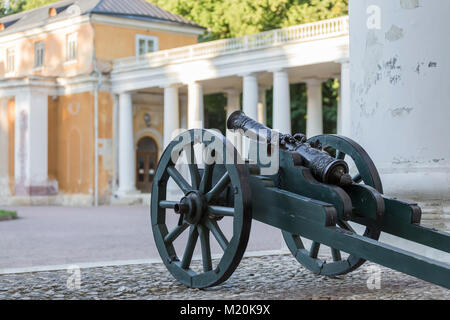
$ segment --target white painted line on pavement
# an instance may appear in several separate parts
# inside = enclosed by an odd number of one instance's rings
[[[154,259],[148,259],[126,260],[111,261],[103,262],[81,263],[76,263],[60,265],[40,266],[17,268],[6,268],[0,269],[0,275],[41,272],[67,270],[71,267],[76,266],[81,269],[85,269],[102,267],[121,266],[132,265],[149,264],[162,263],[162,261],[159,257]],[[246,252],[243,257],[256,257],[276,255],[282,255],[289,254],[289,251],[283,249],[279,250],[255,251]],[[221,253],[216,255],[212,255],[212,258],[215,259],[222,257]],[[201,260],[201,255],[197,256],[193,256],[193,260]]]

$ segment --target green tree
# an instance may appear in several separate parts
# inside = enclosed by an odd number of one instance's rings
[[[25,0],[8,0],[10,1],[4,0],[0,0],[0,17],[6,16],[9,15],[20,12],[24,10],[23,8],[25,4]]]
[[[348,0],[210,0],[149,0],[153,3],[167,10],[185,17],[207,28],[205,34],[200,37],[200,41],[204,41],[241,36],[299,24],[332,18],[348,14]],[[324,133],[336,133],[337,103],[339,84],[336,80],[329,80],[323,84],[324,128]],[[307,101],[306,86],[302,84],[292,84],[291,89],[291,115],[293,132],[306,132],[306,105]],[[224,128],[220,123],[225,117],[226,98],[221,93],[205,97],[205,125],[210,128],[218,128],[224,132]],[[268,125],[272,126],[272,90],[268,90],[267,95],[267,111]]]
[[[327,133],[333,134],[337,133],[337,109],[339,86],[339,82],[333,78],[323,83],[322,87],[323,97],[322,103],[323,105],[323,124],[324,132]],[[293,133],[306,133],[307,107],[307,88],[305,83],[290,84],[291,112],[291,124]],[[273,111],[272,107],[273,101],[273,89],[267,91],[266,95],[267,107],[267,125],[272,127],[273,121]]]
[[[201,39],[206,40],[234,37],[310,22],[325,19],[346,15],[348,12],[348,0],[219,0],[148,0],[151,2],[174,13],[181,15],[207,28],[207,32]]]
[[[322,85],[323,99],[323,116],[324,120],[323,124],[324,132],[333,134],[337,133],[337,109],[339,93],[340,86],[338,81],[335,79],[331,79],[327,81]]]
[[[59,1],[57,0],[25,0],[25,3],[23,7],[23,10],[30,10],[36,8],[41,7],[48,4],[53,3]]]
[[[17,13],[19,12],[34,9],[57,1],[59,0],[4,0],[0,0],[0,17]]]
[[[304,23],[341,16],[348,14],[348,0],[147,0],[167,10],[193,21],[207,29],[204,35],[200,37],[199,41],[206,41],[241,36]],[[306,86],[302,84],[292,84],[291,89],[291,115],[293,132],[306,132]],[[330,80],[323,84],[324,124],[324,132],[329,133],[336,133],[337,100],[339,85],[335,80]],[[212,128],[217,128],[225,131],[224,125],[226,100],[224,94],[205,96],[205,126]],[[10,0],[8,5],[6,0],[0,0],[0,16],[11,14],[25,10],[29,10],[55,2],[57,0]],[[270,89],[267,93],[268,124],[271,125],[272,113],[272,93]]]
[[[205,95],[204,98],[205,113],[204,116],[205,119],[204,124],[205,128],[219,129],[224,134],[226,129],[225,127],[226,119],[226,110],[227,100],[225,94],[217,94]]]

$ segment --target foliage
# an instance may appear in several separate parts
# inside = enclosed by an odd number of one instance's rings
[[[340,88],[339,81],[335,79],[332,79],[325,82],[322,87],[323,105],[323,117],[324,121],[323,123],[324,133],[335,134],[337,133],[337,109],[339,93]]]
[[[339,86],[339,82],[334,78],[324,82],[322,86],[323,103],[323,123],[324,133],[333,134],[337,134],[337,110]],[[291,112],[291,117],[292,133],[306,133],[307,107],[307,88],[305,83],[290,84]],[[213,94],[211,95],[205,95],[204,99],[205,113],[205,128],[211,128],[218,129],[225,134],[226,112],[227,101],[225,94]],[[273,89],[266,91],[267,126],[272,127],[273,123]]]
[[[306,133],[307,107],[307,88],[305,83],[290,84],[291,112],[291,117],[292,133]],[[323,83],[322,87],[323,97],[323,123],[324,133],[333,134],[337,133],[337,109],[339,86],[339,82],[333,78]],[[272,106],[273,102],[273,89],[267,91],[266,95],[267,109],[267,125],[272,128],[273,110]]]
[[[43,6],[55,2],[59,0],[4,0],[0,0],[0,17],[17,13],[22,11],[29,10]]]
[[[332,18],[348,14],[348,0],[210,0],[148,0],[151,2],[174,13],[181,15],[207,28],[207,32],[199,40],[204,41],[241,36],[294,25]],[[337,101],[339,86],[337,80],[329,80],[323,84],[323,101],[324,133],[336,133],[337,107]],[[291,108],[292,132],[306,132],[306,111],[307,97],[305,84],[292,84],[291,89]],[[226,102],[223,95],[205,96],[205,125],[210,128],[218,128],[224,131],[223,125],[220,121],[225,118],[226,112],[224,108]],[[266,99],[268,125],[272,126],[272,90],[268,90]]]
[[[346,15],[348,12],[348,0],[223,0],[219,1],[215,0],[148,0],[151,2],[174,13],[181,15],[207,28],[209,32],[202,38],[205,40],[218,39],[241,36],[289,26]]]
[[[207,28],[207,32],[200,37],[200,41],[205,41],[246,35],[284,27],[336,17],[348,14],[348,0],[195,0],[147,0],[167,10],[185,17]],[[324,132],[329,133],[336,133],[338,82],[334,80],[330,80],[323,84]],[[291,115],[293,132],[306,132],[306,86],[302,84],[292,84],[291,89]],[[205,126],[209,128],[219,128],[223,133],[226,114],[226,97],[222,94],[205,96]],[[9,0],[9,7],[6,0],[0,0],[0,16],[7,15],[36,8],[57,1],[55,0]],[[272,90],[268,90],[267,95],[267,111],[268,125],[271,125],[272,117]]]
[[[16,219],[18,217],[17,212],[13,211],[0,210],[0,217],[9,217],[13,219]]]
[[[204,104],[205,108],[204,115],[204,120],[205,118],[204,124],[205,128],[217,129],[224,133],[225,133],[226,113],[227,97],[223,94],[218,94],[204,95]]]
[[[23,11],[23,8],[25,4],[25,0],[8,0],[10,1],[4,0],[0,0],[0,17],[16,13]]]
[[[59,1],[57,0],[24,0],[25,3],[23,7],[24,10],[30,10],[36,8],[41,7],[48,4]]]

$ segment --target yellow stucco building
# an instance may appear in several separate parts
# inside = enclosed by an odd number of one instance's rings
[[[197,37],[205,32],[204,28],[142,0],[65,0],[33,10],[0,18],[0,205],[42,204],[68,205],[125,204],[148,201],[156,166],[161,153],[178,130],[206,127],[204,95],[221,93],[226,96],[225,115],[241,108],[248,115],[264,123],[267,118],[266,90],[273,88],[272,111],[273,127],[285,133],[291,133],[290,84],[305,83],[307,88],[307,136],[323,134],[323,113],[322,82],[331,78],[340,79],[340,96],[338,108],[338,133],[348,134],[351,122],[349,107],[350,96],[348,16],[233,38],[199,43]],[[231,132],[225,133],[240,149],[241,145]]]
[[[168,49],[197,43],[198,36],[204,32],[203,28],[181,17],[163,10],[143,0],[65,0],[40,8],[5,17],[0,20],[0,202],[7,204],[32,204],[36,203],[90,205],[98,199],[99,203],[109,203],[113,197],[114,187],[117,183],[117,159],[113,150],[117,149],[114,137],[118,99],[111,91],[109,77],[114,59],[143,55],[149,52]],[[144,94],[135,96],[133,103],[133,128],[136,146],[136,188],[144,193],[149,192],[152,180],[152,171],[163,148],[163,116],[162,101],[156,97]]]

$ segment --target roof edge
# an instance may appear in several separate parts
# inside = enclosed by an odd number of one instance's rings
[[[0,20],[12,18],[12,17],[16,16],[16,17],[25,15],[38,10],[42,10],[44,8],[51,8],[56,6],[54,5],[60,4],[64,2],[64,0],[59,0],[61,1],[58,1],[51,3],[35,8],[18,12],[13,14],[6,15],[2,17],[0,17]],[[77,0],[73,0],[73,3],[70,4],[75,4]],[[13,20],[15,19],[10,19]]]
[[[195,23],[187,23],[175,21],[169,19],[165,19],[155,18],[144,15],[131,14],[113,13],[97,12],[92,10],[88,13],[93,14],[99,15],[116,17],[128,19],[132,19],[135,18],[141,21],[158,22],[170,24],[173,24],[181,26],[185,26],[189,27],[203,30],[207,30],[207,28],[201,26]]]
[[[198,27],[190,25],[179,24],[165,21],[161,20],[139,19],[135,17],[129,18],[127,16],[123,16],[103,14],[92,13],[90,16],[91,23],[95,23],[115,25],[117,24],[126,27],[151,29],[156,31],[181,33],[194,35],[198,36],[202,35],[206,30],[202,27]]]

